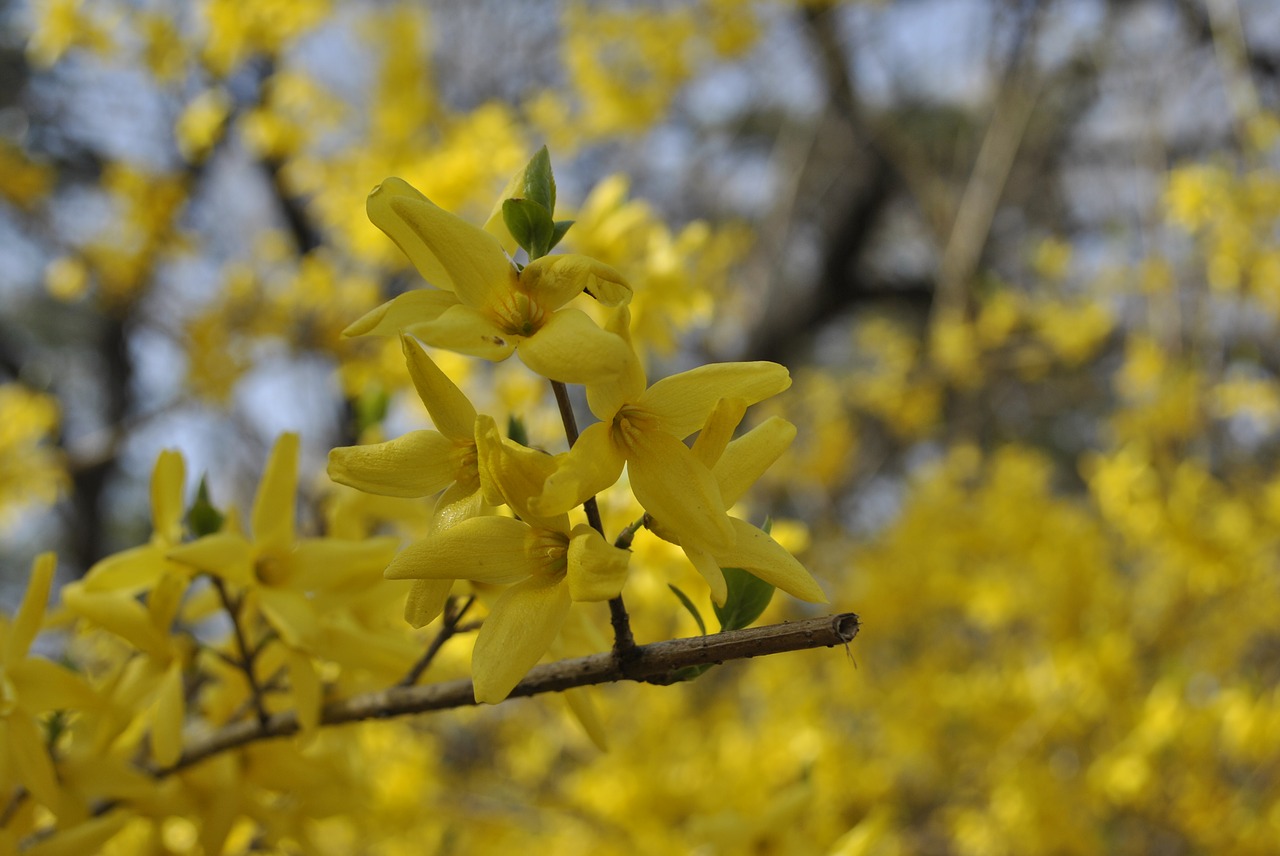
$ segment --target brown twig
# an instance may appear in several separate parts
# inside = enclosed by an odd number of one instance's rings
[[[210,575],[212,583],[225,609],[230,617],[240,657],[239,667],[244,672],[251,691],[251,696],[259,725],[265,726],[270,717],[265,706],[263,689],[255,675],[254,664],[259,648],[251,651],[239,615],[239,603],[233,601],[220,578]]]
[[[475,596],[471,595],[458,607],[456,598],[450,597],[445,604],[441,629],[421,657],[398,684],[398,686],[407,687],[415,685],[448,639],[465,628],[458,623],[475,601]]]
[[[847,613],[637,646],[625,667],[613,651],[537,666],[510,692],[511,699],[624,680],[663,685],[676,681],[680,669],[780,653],[849,644],[859,632],[858,616]],[[335,725],[475,705],[472,682],[468,678],[422,686],[398,686],[332,703],[322,710],[321,725]],[[188,746],[176,764],[150,771],[157,778],[164,778],[220,753],[260,741],[290,736],[299,732],[299,722],[293,710],[272,715],[265,723],[237,721]]]
[[[620,661],[630,660],[636,648],[636,645],[623,599],[620,595],[609,600],[610,615],[614,636],[614,652]],[[579,434],[574,413],[565,383],[553,380],[551,383],[570,447],[577,443]],[[589,524],[603,536],[604,530],[595,496],[587,499],[583,504]]]

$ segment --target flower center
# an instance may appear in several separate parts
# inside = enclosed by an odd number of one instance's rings
[[[651,415],[637,407],[630,405],[626,405],[620,409],[613,419],[614,437],[617,443],[627,449],[634,449],[645,432],[653,429],[653,419]]]
[[[546,312],[530,295],[515,288],[511,288],[504,293],[496,305],[492,308],[496,323],[509,335],[524,337],[530,336],[540,328],[545,320]]]
[[[567,561],[569,538],[567,534],[550,530],[537,530],[530,551],[532,556],[536,559],[538,567],[535,573],[552,577],[562,577],[567,571]]]
[[[288,572],[288,566],[277,557],[267,556],[258,559],[254,565],[255,575],[259,582],[267,586],[275,586],[283,583]]]

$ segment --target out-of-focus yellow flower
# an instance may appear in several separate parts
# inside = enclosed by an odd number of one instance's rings
[[[20,510],[35,504],[46,505],[53,503],[68,484],[69,480],[59,453],[47,443],[59,424],[59,409],[54,398],[28,389],[19,383],[0,384],[0,524]]]
[[[56,814],[63,812],[63,795],[38,716],[53,710],[86,710],[98,706],[98,697],[74,673],[50,661],[29,657],[30,646],[40,629],[52,583],[56,561],[53,553],[45,553],[35,559],[24,597],[16,615],[11,620],[0,616],[0,753],[6,763],[0,770],[0,781],[8,793],[15,783],[23,785],[38,802]]]
[[[528,368],[550,379],[577,384],[605,380],[621,371],[627,359],[627,347],[621,338],[598,328],[583,311],[565,305],[585,291],[610,306],[630,300],[630,289],[614,269],[585,256],[565,255],[544,256],[517,270],[496,237],[441,209],[400,179],[390,178],[373,190],[368,199],[368,217],[400,247],[426,279],[440,289],[408,292],[379,307],[349,326],[346,335],[380,335],[408,331],[427,344],[495,361],[517,353]]]
[[[201,162],[222,135],[223,127],[230,112],[232,101],[229,95],[222,88],[211,88],[199,94],[188,104],[180,115],[175,126],[175,134],[180,151],[189,162]]]

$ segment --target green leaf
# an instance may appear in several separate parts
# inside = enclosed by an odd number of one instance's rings
[[[526,427],[523,420],[518,416],[514,415],[510,415],[508,419],[507,434],[512,441],[523,446],[528,446],[528,435]]]
[[[549,252],[555,229],[550,213],[542,205],[531,199],[512,198],[504,201],[502,206],[504,222],[517,243],[528,252],[530,260],[540,258]]]
[[[551,240],[549,244],[549,250],[558,245],[570,228],[577,221],[571,220],[563,220],[559,221],[555,221]]]
[[[189,509],[186,518],[187,525],[192,535],[198,538],[220,531],[225,517],[211,502],[208,494],[206,477],[202,475],[195,500]]]
[[[525,169],[523,193],[525,198],[534,201],[544,208],[549,216],[554,213],[556,198],[556,188],[548,150],[544,144],[533,157]]]
[[[763,612],[771,600],[775,587],[740,568],[723,568],[728,591],[723,608],[712,604],[722,630],[735,630],[745,628],[754,622]]]
[[[702,634],[706,636],[706,625],[698,610],[691,600],[683,591],[673,584],[668,584],[669,588],[693,618],[698,626]]]

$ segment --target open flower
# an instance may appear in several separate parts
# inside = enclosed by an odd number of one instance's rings
[[[0,783],[8,793],[13,783],[12,776],[29,791],[36,801],[57,814],[63,812],[62,795],[54,765],[46,748],[47,742],[39,717],[49,711],[64,709],[81,710],[98,706],[99,700],[95,693],[74,673],[48,660],[27,656],[42,623],[56,565],[52,552],[37,557],[33,565],[27,589],[17,613],[11,621],[0,615]]]
[[[726,505],[708,466],[697,458],[682,440],[701,428],[720,399],[736,400],[743,409],[790,387],[788,369],[772,362],[746,362],[711,364],[665,378],[646,389],[646,377],[633,352],[626,368],[615,380],[587,387],[588,405],[601,421],[587,428],[566,455],[560,456],[540,495],[530,501],[531,510],[543,515],[564,512],[617,482],[625,463],[636,500],[654,517],[666,521],[683,542],[709,550],[730,548],[737,537],[726,511]],[[626,308],[618,309],[609,327],[625,336],[628,320]]]
[[[463,392],[449,379],[410,336],[400,336],[411,379],[437,430],[417,430],[383,443],[335,448],[329,454],[328,474],[334,481],[377,495],[414,498],[442,493],[435,504],[431,527],[438,531],[483,512],[474,429],[477,413]],[[451,588],[452,580],[415,580],[406,603],[405,618],[413,627],[423,627],[440,613]]]
[[[627,345],[616,335],[600,329],[584,312],[566,305],[585,290],[607,305],[622,305],[631,298],[630,288],[614,268],[579,254],[545,256],[520,269],[511,261],[498,238],[440,208],[401,179],[390,177],[372,191],[367,202],[368,217],[397,244],[427,281],[440,289],[411,291],[383,304],[349,326],[344,335],[390,335],[406,330],[427,344],[494,361],[506,359],[514,352],[534,373],[569,384],[603,381],[621,372],[627,359]]]
[[[309,729],[318,724],[323,690],[311,656],[321,629],[321,616],[328,605],[321,602],[320,595],[357,585],[384,567],[398,544],[394,538],[377,538],[357,541],[323,538],[297,539],[294,521],[298,471],[299,438],[295,433],[285,433],[277,440],[256,493],[252,511],[252,539],[232,526],[170,550],[168,558],[189,565],[245,591],[241,616],[258,614],[274,630],[285,647],[293,698],[301,725]]]
[[[385,569],[387,579],[452,579],[460,575],[477,582],[510,585],[497,599],[477,636],[472,664],[475,699],[487,703],[500,703],[549,648],[564,624],[572,601],[605,601],[621,593],[630,554],[607,543],[599,532],[584,524],[571,527],[567,513],[543,516],[531,511],[528,502],[554,466],[554,458],[503,439],[491,417],[479,416],[476,431],[484,489],[492,503],[506,502],[520,518],[489,516],[471,518],[410,545]]]
[[[714,601],[723,607],[727,596],[727,587],[722,568],[730,567],[741,568],[795,597],[810,602],[826,603],[827,597],[803,565],[763,530],[737,518],[728,517],[735,534],[734,544],[726,547],[709,548],[683,540],[678,533],[679,527],[670,527],[665,519],[655,516],[646,525],[657,536],[680,546],[695,567],[708,582]],[[745,409],[739,400],[722,399],[712,411],[691,450],[695,458],[710,468],[724,503],[731,508],[748,489],[789,446],[795,435],[795,426],[779,417],[772,417],[737,439],[729,441]]]

